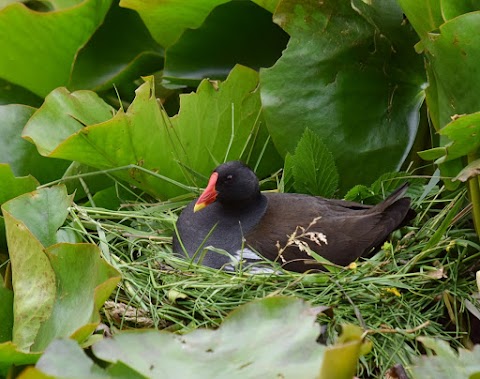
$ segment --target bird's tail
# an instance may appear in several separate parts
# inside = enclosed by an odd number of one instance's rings
[[[416,212],[410,208],[411,200],[409,197],[404,197],[410,184],[405,183],[388,196],[385,200],[375,206],[375,211],[383,213],[388,217],[393,224],[397,224],[393,227],[395,228],[400,227],[405,225],[416,216]]]

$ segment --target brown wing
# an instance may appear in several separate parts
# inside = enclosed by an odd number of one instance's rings
[[[302,242],[294,242],[282,252],[282,257],[278,257],[279,250],[277,244],[282,248],[289,245],[288,239],[294,232],[298,237],[303,231],[296,227],[303,227],[305,232],[315,233],[299,239],[308,244],[310,248],[323,257],[334,263],[341,265],[347,265],[383,242],[388,236],[403,220],[409,208],[410,200],[406,198],[391,197],[374,207],[363,206],[359,204],[328,200],[304,195],[282,194],[268,194],[268,209],[256,228],[245,236],[248,244],[269,259],[278,261],[282,263],[292,262],[285,267],[295,271],[303,271],[322,266],[305,263],[313,259],[301,248]]]

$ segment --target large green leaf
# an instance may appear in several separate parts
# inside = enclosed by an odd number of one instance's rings
[[[43,246],[28,228],[18,219],[9,213],[9,204],[15,203],[15,198],[2,206],[6,227],[10,259],[12,267],[12,284],[15,296],[14,301],[14,324],[12,340],[18,347],[19,351],[28,352],[33,344],[40,327],[48,318],[53,308],[56,290],[55,285],[55,277],[47,258],[43,253]]]
[[[42,351],[57,336],[72,336],[80,326],[91,324],[90,333],[93,332],[100,319],[98,312],[99,308],[108,297],[115,287],[119,279],[119,274],[101,258],[97,246],[90,244],[70,244],[62,243],[47,248],[45,252],[55,274],[57,286],[56,299],[52,312],[48,320],[42,324],[32,349],[36,351]],[[101,293],[96,296],[97,290]]]
[[[209,379],[224,378],[227,372],[229,378],[284,378],[351,379],[356,369],[359,355],[367,353],[371,348],[371,342],[364,341],[362,328],[351,325],[345,325],[336,345],[326,347],[317,343],[319,328],[315,322],[317,314],[323,311],[325,307],[312,308],[300,299],[281,297],[269,297],[240,306],[228,316],[217,330],[198,329],[182,336],[164,331],[139,330],[117,333],[113,338],[101,340],[92,346],[94,356],[109,363],[104,370],[86,358],[85,354],[71,341],[65,340],[53,341],[32,371],[25,373],[21,379],[43,377],[39,374],[55,378],[65,378],[80,377],[85,378],[104,377],[107,371],[110,377],[149,378],[164,377]]]
[[[426,35],[421,34],[422,39],[417,47],[417,51],[423,51],[425,58],[429,84],[426,93],[429,116],[436,130],[440,132],[440,146],[426,152],[422,152],[421,157],[425,159],[439,159],[436,163],[441,163],[442,177],[456,177],[463,168],[462,154],[478,146],[478,137],[474,135],[471,140],[468,131],[464,124],[468,122],[474,128],[477,123],[475,113],[480,110],[480,100],[478,96],[471,95],[476,93],[480,84],[480,75],[477,62],[480,58],[480,38],[477,31],[480,26],[480,12],[470,12],[480,9],[480,2],[467,0],[463,1],[444,0],[440,3],[442,7],[442,16],[446,21]],[[418,13],[418,3],[407,1],[401,1],[403,9],[409,18]],[[454,186],[450,180],[444,183],[452,190]],[[446,133],[440,130],[447,128]],[[452,143],[451,137],[456,139]],[[425,4],[425,1],[419,3]]]
[[[425,338],[419,338],[426,348],[434,352],[437,355],[433,356],[423,357],[415,360],[415,365],[412,367],[413,379],[476,379],[480,378],[480,345],[477,345],[472,351],[460,349],[458,353],[451,348],[448,343],[439,339]]]
[[[321,365],[324,347],[316,343],[319,331],[318,327],[315,323],[316,312],[301,300],[290,298],[268,298],[241,306],[229,315],[218,330],[196,330],[183,336],[166,333],[140,331],[115,335],[113,339],[100,341],[93,348],[94,354],[101,359],[111,362],[121,361],[145,375],[155,377],[161,375],[184,378],[191,377],[193,372],[198,378],[221,378],[227,372],[230,378],[258,378],[262,377],[305,378],[315,378]],[[188,362],[188,364],[177,364],[180,362]]]
[[[198,28],[203,22],[213,8],[231,0],[197,0],[193,1],[177,0],[164,1],[160,0],[145,1],[141,0],[121,0],[120,5],[137,11],[148,28],[154,39],[163,47],[167,47],[175,43],[186,28]]]
[[[418,111],[424,97],[422,86],[425,80],[422,60],[412,48],[416,37],[410,27],[403,22],[403,13],[394,0],[384,1],[337,1],[283,0],[277,7],[274,19],[292,37],[282,56],[272,68],[261,71],[261,92],[267,125],[277,149],[283,154],[293,151],[303,131],[307,127],[318,133],[334,155],[340,174],[340,186],[342,193],[359,182],[370,183],[382,173],[397,170],[407,156],[415,138],[419,119]]]
[[[47,12],[36,12],[29,9],[22,3],[13,3],[0,10],[0,50],[4,58],[0,60],[0,77],[14,83],[22,86],[42,97],[55,88],[68,83],[76,54],[86,43],[101,23],[110,6],[111,0],[75,0],[64,4],[71,6],[63,8],[61,3],[52,2],[55,11]]]
[[[288,35],[272,21],[272,14],[249,1],[232,1],[215,8],[199,29],[185,31],[178,41],[166,50],[166,61],[164,75],[165,80],[175,83],[197,85],[202,78],[219,79],[224,79],[236,64],[241,64],[258,70],[261,67],[271,67],[280,56],[288,40]]]
[[[259,90],[258,74],[254,71],[243,66],[238,65],[233,68],[225,82],[218,85],[205,80],[199,86],[196,93],[181,96],[179,114],[171,119],[176,135],[173,142],[179,155],[181,162],[201,173],[208,176],[217,164],[226,161],[240,158],[246,163],[251,165],[260,176],[270,174],[280,167],[282,162],[273,144],[268,142],[270,138],[265,126],[262,111]]]
[[[422,44],[427,61],[427,67],[430,85],[427,91],[427,103],[429,107],[429,112],[437,131],[451,122],[453,116],[473,113],[480,111],[480,97],[471,95],[477,92],[480,85],[480,73],[478,69],[478,62],[480,58],[480,37],[478,30],[480,23],[480,12],[474,12],[459,16],[441,25],[438,32],[431,32],[428,37],[422,40]]]
[[[25,125],[36,109],[27,106],[13,105],[0,106],[0,128],[2,137],[0,140],[0,163],[8,163],[16,176],[32,175],[42,183],[45,183],[57,179],[62,176],[68,166],[68,163],[55,159],[48,159],[43,157],[38,153],[33,144],[29,143],[22,138],[22,130]]]
[[[40,154],[45,155],[52,155],[54,149],[62,142],[73,134],[82,130],[85,125],[89,125],[97,123],[101,123],[110,119],[115,111],[99,97],[96,93],[89,91],[79,91],[71,93],[65,88],[58,88],[47,96],[43,105],[30,119],[24,129],[23,133],[23,137],[35,143]]]
[[[68,87],[72,90],[77,89],[91,89],[97,91],[113,88],[113,84],[118,88],[140,77],[160,70],[163,66],[163,50],[152,38],[137,13],[132,10],[121,8],[115,2],[112,6],[103,23],[85,47],[78,54]]]
[[[17,220],[21,220],[24,225],[36,238],[44,247],[48,247],[58,242],[56,234],[58,229],[62,226],[68,214],[68,209],[72,202],[72,196],[67,196],[66,191],[64,187],[53,187],[50,189],[45,189],[25,194],[3,205],[2,209]],[[8,247],[12,248],[10,243]]]
[[[85,91],[70,93],[62,88],[51,93],[42,106],[25,127],[24,136],[34,142],[41,153],[48,156],[72,160],[101,169],[111,169],[134,164],[142,167],[112,173],[157,197],[170,197],[186,191],[154,173],[187,184],[194,184],[191,174],[185,167],[207,176],[220,161],[242,158],[255,166],[265,147],[267,148],[258,171],[269,173],[279,165],[280,161],[272,145],[268,143],[268,137],[262,121],[257,72],[237,65],[224,83],[213,83],[206,80],[201,83],[196,93],[181,96],[179,114],[170,119],[161,109],[154,95],[153,78],[149,78],[136,92],[136,98],[126,112],[120,111],[110,119],[111,109],[93,93]]]
[[[121,363],[146,377],[205,378],[224,378],[227,372],[229,378],[268,378],[272,377],[293,378],[317,378],[319,373],[325,347],[316,342],[319,332],[318,324],[314,322],[320,309],[312,308],[302,301],[294,298],[270,297],[241,306],[228,316],[218,330],[199,329],[182,336],[166,332],[140,330],[118,333],[113,338],[103,340],[93,345],[93,352],[98,358],[117,365]],[[91,377],[87,374],[98,372],[99,368],[89,364],[82,352],[71,343],[61,341],[53,343],[35,367],[44,373],[58,377]],[[65,367],[64,361],[78,361],[82,366],[76,365]],[[65,351],[61,359],[56,358],[61,351]]]
[[[82,244],[58,243],[57,231],[64,223],[72,197],[67,194],[64,186],[50,187],[22,195],[4,204],[2,208],[5,218],[10,259],[12,268],[12,285],[14,292],[14,322],[12,340],[20,351],[41,351],[56,337],[73,337],[82,340],[91,333],[99,321],[98,310],[114,288],[119,279],[119,274],[102,259],[98,248],[94,245]]]

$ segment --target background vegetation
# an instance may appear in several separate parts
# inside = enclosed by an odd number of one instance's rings
[[[281,361],[285,377],[335,377],[381,377],[397,363],[404,366],[412,378],[467,377],[480,372],[474,363],[479,349],[457,355],[450,348],[473,347],[480,318],[475,273],[478,269],[480,221],[479,158],[480,138],[480,74],[477,67],[480,56],[480,4],[477,0],[399,1],[222,0],[170,1],[104,0],[30,1],[0,0],[0,201],[2,212],[0,219],[0,375],[29,377],[158,376],[168,363],[157,361],[165,344],[173,349],[167,359],[174,371],[186,363],[175,344],[207,343],[190,361],[208,362],[203,353],[214,351],[206,367],[186,365],[184,376],[220,377],[224,371],[243,377],[276,375],[260,369]],[[395,234],[379,253],[347,269],[334,267],[324,274],[303,275],[285,272],[277,276],[229,275],[171,257],[170,243],[178,211],[204,186],[211,170],[220,162],[239,158],[252,166],[262,180],[262,188],[376,202],[408,177],[417,218],[411,226]],[[152,359],[146,352],[130,359],[121,350],[135,343],[140,352],[152,338]],[[315,319],[321,323],[329,349],[314,343],[318,336],[310,327]],[[118,339],[105,340],[94,332],[102,318]],[[178,333],[137,332],[117,333],[126,327],[153,327]],[[245,364],[255,361],[249,372],[223,363],[237,360]],[[361,331],[346,331],[337,338],[339,325],[357,324]],[[59,353],[79,364],[65,371]],[[419,362],[414,356],[435,351],[438,357]],[[284,344],[274,341],[279,328],[288,336]],[[68,337],[91,349],[91,359]],[[211,346],[224,332],[229,343]],[[279,348],[274,353],[262,347],[266,340]],[[438,371],[440,361],[457,371]],[[296,329],[307,312],[305,330]],[[417,336],[437,337],[450,343],[449,348],[440,341]],[[197,328],[223,325],[214,332]],[[232,356],[216,349],[240,350]],[[306,299],[312,307],[290,297]],[[300,358],[291,351],[303,351]]]

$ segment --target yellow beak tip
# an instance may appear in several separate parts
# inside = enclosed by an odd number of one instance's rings
[[[194,205],[193,211],[194,213],[199,211],[205,208],[206,207],[206,203],[198,203]]]

